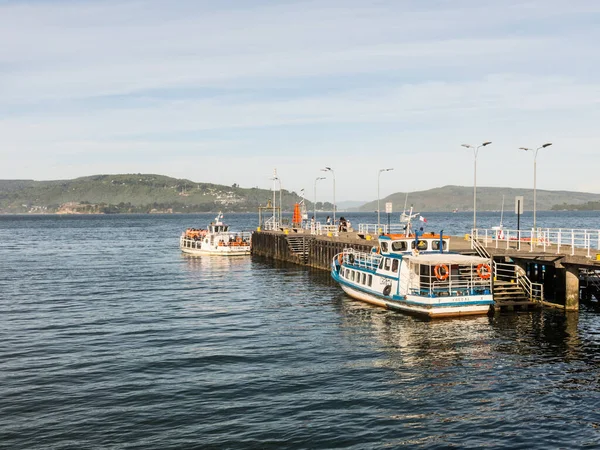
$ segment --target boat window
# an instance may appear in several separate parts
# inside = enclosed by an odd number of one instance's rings
[[[393,242],[392,243],[392,250],[395,251],[407,251],[408,246],[406,241],[395,241]]]
[[[428,245],[427,241],[423,240],[419,240],[416,245],[416,247],[419,251],[426,250],[427,250],[428,246]],[[415,249],[415,241],[412,241],[411,244],[411,248],[414,249]]]
[[[384,262],[384,258],[381,258],[380,261],[379,265],[379,269],[382,269],[383,267]]]
[[[385,270],[388,271],[390,270],[390,258],[385,258]]]
[[[370,273],[368,276],[368,286],[372,286],[372,276]]]
[[[388,252],[388,243],[386,242],[381,242],[380,245],[383,253],[384,252]]]
[[[351,281],[354,281],[355,279],[355,271],[352,271],[351,274]]]
[[[363,285],[366,284],[366,274],[364,273],[362,273],[362,283]]]
[[[439,240],[437,240],[432,242],[432,249],[435,250],[440,250]],[[443,240],[442,243],[443,247],[442,247],[445,251],[447,248],[447,241]]]
[[[344,270],[343,266],[340,270],[340,274],[343,278],[344,274]]]
[[[394,259],[392,263],[392,270],[393,272],[397,272],[399,264],[399,260],[398,259]]]

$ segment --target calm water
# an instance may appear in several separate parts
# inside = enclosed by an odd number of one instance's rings
[[[170,449],[175,448],[448,448],[598,448],[600,444],[600,315],[591,309],[569,314],[554,311],[429,322],[353,302],[330,279],[328,274],[251,258],[226,259],[185,257],[178,251],[178,236],[186,226],[204,226],[214,215],[158,216],[0,217],[0,447],[9,449],[50,448]],[[538,221],[549,226],[600,228],[599,213],[539,213]],[[455,234],[467,233],[473,217],[469,213],[427,215],[429,228]],[[257,226],[254,215],[233,215],[225,218],[238,229]],[[480,225],[496,225],[500,214],[477,214]],[[355,223],[374,220],[375,215],[346,214]]]

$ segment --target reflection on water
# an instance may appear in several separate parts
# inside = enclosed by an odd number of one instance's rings
[[[194,273],[205,276],[216,272],[226,272],[234,270],[247,270],[250,265],[250,256],[242,256],[226,257],[218,255],[204,255],[200,256],[181,253],[181,258],[185,261],[187,269],[190,273]]]

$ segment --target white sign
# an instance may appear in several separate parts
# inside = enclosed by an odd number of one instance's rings
[[[523,196],[516,196],[515,199],[515,214],[523,214],[523,210],[524,198]]]
[[[387,214],[391,214],[392,212],[392,202],[386,202],[385,206],[385,210]]]

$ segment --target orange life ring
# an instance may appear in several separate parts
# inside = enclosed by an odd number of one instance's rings
[[[443,281],[447,279],[448,279],[450,272],[448,266],[445,264],[440,264],[435,266],[434,271],[435,276],[438,280]]]
[[[339,264],[342,265],[343,263],[343,253],[339,253],[338,256],[337,261],[338,259]]]
[[[485,263],[482,263],[477,266],[477,274],[480,278],[485,279],[489,279],[491,276],[491,266]]]

